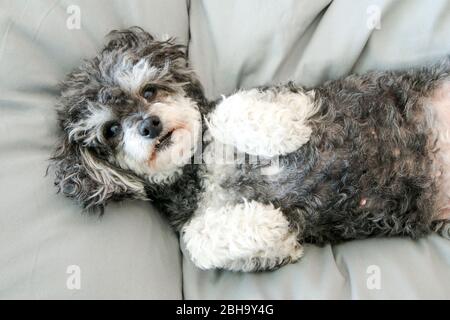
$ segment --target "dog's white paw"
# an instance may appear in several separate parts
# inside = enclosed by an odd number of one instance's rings
[[[308,124],[308,119],[317,112],[313,99],[313,92],[303,93],[295,93],[288,90],[277,92],[271,90],[263,91],[253,89],[246,91],[240,91],[223,100],[216,107],[207,120],[208,127],[212,136],[223,144],[235,146],[239,151],[258,156],[271,157],[287,154],[295,151],[309,141],[312,130]]]
[[[274,270],[279,268],[287,264],[296,262],[302,257],[304,252],[303,247],[296,240],[296,243],[289,243],[282,246],[289,251],[288,252],[284,252],[274,256],[272,252],[263,252],[258,256],[254,256],[231,261],[225,266],[222,268],[228,270],[235,271],[252,272],[259,271],[263,271]]]
[[[288,263],[297,261],[303,255],[303,249],[297,239],[298,233],[291,228],[287,220],[280,210],[270,205],[266,205],[253,201],[238,204],[225,206],[219,209],[209,209],[202,213],[195,216],[182,230],[182,238],[192,261],[201,269],[225,269],[235,271],[254,271],[275,269]]]

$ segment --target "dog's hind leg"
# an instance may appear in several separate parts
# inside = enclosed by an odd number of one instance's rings
[[[432,230],[441,236],[449,240],[450,240],[450,220],[436,220],[432,222]]]
[[[303,249],[297,239],[298,231],[293,229],[281,211],[271,205],[265,205],[255,201],[247,201],[239,204],[226,205],[221,208],[215,209],[210,208],[197,215],[183,227],[181,235],[191,259],[200,269],[222,269],[248,272],[253,271],[272,270],[288,263],[297,261],[303,255]]]

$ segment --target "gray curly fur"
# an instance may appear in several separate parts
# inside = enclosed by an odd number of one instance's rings
[[[240,197],[265,203],[271,202],[282,210],[293,226],[301,229],[299,241],[321,244],[378,236],[393,236],[400,235],[418,238],[445,224],[431,221],[436,210],[436,183],[431,175],[433,143],[420,100],[427,96],[445,79],[449,79],[450,63],[448,58],[441,63],[430,67],[406,71],[372,72],[360,76],[354,75],[315,87],[315,102],[319,107],[319,112],[309,120],[313,131],[310,141],[293,153],[280,157],[281,164],[285,170],[275,178],[261,175],[259,170],[262,164],[236,164],[235,172],[222,185]],[[201,193],[204,165],[186,165],[174,184],[152,184],[133,173],[119,168],[110,163],[115,144],[107,143],[87,132],[70,133],[74,126],[88,117],[86,110],[88,101],[105,103],[118,113],[129,113],[134,108],[133,101],[118,91],[114,91],[111,74],[124,52],[132,53],[137,59],[151,55],[153,64],[161,68],[168,59],[172,62],[167,73],[161,76],[161,84],[175,91],[179,86],[197,103],[204,116],[214,107],[214,103],[206,100],[199,82],[187,63],[183,47],[171,41],[157,41],[142,29],[133,28],[123,31],[115,31],[110,34],[110,40],[99,54],[68,75],[61,87],[62,93],[58,108],[59,121],[62,135],[61,142],[52,159],[56,172],[55,183],[59,191],[72,198],[88,209],[103,208],[108,201],[127,198],[150,199],[168,217],[171,224],[177,232],[190,219],[197,206],[197,197]],[[259,89],[279,92],[283,87],[295,92],[306,90],[291,83],[280,87],[263,87]],[[367,199],[366,206],[359,205],[362,198]],[[181,59],[185,64],[174,63]],[[393,151],[400,150],[401,157]]]

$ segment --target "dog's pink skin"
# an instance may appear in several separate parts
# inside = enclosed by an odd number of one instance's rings
[[[437,177],[439,189],[438,206],[439,210],[436,219],[450,219],[450,79],[438,87],[431,96],[429,106],[431,109],[433,117],[432,127],[435,135],[437,137],[435,163],[435,176]]]

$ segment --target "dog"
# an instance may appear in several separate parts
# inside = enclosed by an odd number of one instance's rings
[[[142,29],[134,27],[124,30],[111,32],[105,45],[98,55],[70,73],[62,83],[57,109],[61,138],[51,159],[58,191],[73,199],[88,211],[103,211],[107,202],[133,198],[151,201],[167,218],[174,230],[178,232],[192,261],[200,268],[239,271],[272,270],[301,259],[305,242],[321,245],[371,237],[406,236],[416,239],[432,232],[449,233],[450,199],[450,58],[445,58],[438,64],[413,70],[372,72],[362,75],[353,75],[312,88],[303,88],[292,83],[240,91],[216,101],[206,100],[201,84],[188,63],[184,47],[172,39],[158,40]]]

